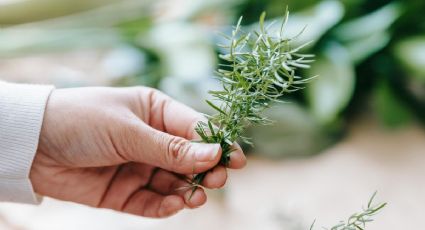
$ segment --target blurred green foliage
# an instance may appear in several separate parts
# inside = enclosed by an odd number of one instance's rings
[[[78,1],[27,0],[14,3],[0,5],[0,56],[6,58],[48,52],[61,52],[79,49],[114,49],[124,45],[143,55],[138,70],[116,79],[111,83],[117,85],[129,85],[142,84],[160,88],[169,94],[202,111],[208,112],[202,100],[207,97],[207,91],[218,86],[212,77],[218,61],[216,57],[221,50],[214,45],[221,40],[215,31],[230,31],[230,27],[240,15],[244,16],[245,27],[254,26],[261,12],[265,10],[271,18],[279,20],[287,4],[292,12],[287,30],[288,36],[297,34],[306,24],[307,28],[302,36],[301,42],[312,40],[312,44],[307,51],[317,54],[317,62],[304,74],[321,76],[305,89],[286,99],[293,105],[277,105],[267,114],[277,121],[275,126],[250,130],[258,140],[257,150],[273,156],[290,155],[303,155],[315,153],[341,137],[349,121],[361,114],[374,113],[386,127],[393,128],[401,127],[413,120],[418,120],[425,124],[425,13],[425,1],[419,0],[396,1],[392,0],[307,0],[303,1],[289,0],[244,0],[228,1],[224,0],[196,1],[113,0],[103,1],[96,0]]]

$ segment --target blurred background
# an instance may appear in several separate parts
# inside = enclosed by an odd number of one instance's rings
[[[258,229],[308,229],[315,218],[317,227],[330,227],[364,206],[372,193],[378,191],[378,200],[390,203],[367,229],[419,229],[425,214],[425,61],[425,2],[421,0],[306,0],[302,1],[292,0],[84,0],[0,0],[0,79],[14,82],[54,84],[58,87],[107,86],[125,86],[144,85],[158,88],[173,97],[205,113],[211,112],[203,101],[208,98],[207,91],[220,86],[213,78],[218,61],[217,54],[223,51],[215,45],[221,39],[217,32],[229,32],[240,16],[244,16],[243,25],[248,28],[255,26],[262,11],[267,11],[269,21],[280,20],[287,5],[291,13],[286,33],[295,34],[307,26],[299,42],[314,41],[305,51],[316,54],[316,62],[304,75],[320,75],[306,89],[289,95],[285,99],[288,103],[276,105],[266,112],[269,118],[276,121],[272,126],[250,128],[247,135],[252,135],[255,147],[244,146],[249,155],[249,164],[245,170],[230,173],[229,184],[222,190],[210,192],[208,205],[199,209],[187,211],[165,220],[154,220],[121,214],[106,210],[99,210],[46,198],[41,206],[0,203],[0,229],[103,229]]]

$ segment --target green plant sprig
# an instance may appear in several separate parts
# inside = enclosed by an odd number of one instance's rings
[[[207,122],[199,122],[195,129],[205,143],[220,143],[222,150],[220,164],[229,165],[233,143],[239,139],[251,145],[250,138],[242,136],[244,129],[251,124],[268,124],[272,121],[261,115],[264,109],[268,108],[271,102],[281,102],[281,98],[284,94],[301,89],[311,78],[306,79],[296,75],[298,68],[304,69],[309,68],[314,56],[310,54],[301,54],[300,50],[309,43],[291,49],[292,42],[302,33],[304,29],[297,36],[290,38],[283,38],[284,29],[288,21],[289,13],[287,9],[280,29],[274,37],[270,32],[271,25],[265,26],[265,11],[261,16],[259,22],[259,29],[249,33],[244,32],[241,27],[242,16],[234,28],[230,36],[222,35],[228,44],[218,45],[229,52],[218,56],[226,63],[220,65],[216,75],[222,86],[222,90],[208,92],[213,98],[214,102],[207,100],[208,105],[218,113],[212,116],[207,116]],[[207,172],[195,175],[191,182],[194,186],[193,191],[201,184]]]
[[[335,226],[331,227],[330,230],[363,230],[366,228],[366,224],[373,221],[375,219],[371,218],[375,215],[388,204],[386,203],[373,204],[373,201],[377,193],[376,191],[370,198],[366,208],[363,208],[362,212],[352,214],[346,221],[341,221],[337,224]],[[310,230],[313,230],[314,225],[314,221],[310,228]],[[323,228],[328,230],[329,228]]]

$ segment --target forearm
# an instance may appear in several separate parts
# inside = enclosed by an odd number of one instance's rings
[[[36,152],[46,104],[49,95],[53,88],[52,86],[13,84],[0,81],[0,201],[5,201],[31,203],[37,202],[29,177],[29,173],[34,156]]]

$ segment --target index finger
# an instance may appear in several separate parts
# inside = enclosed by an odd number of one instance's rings
[[[207,120],[204,115],[185,105],[177,101],[157,90],[146,88],[143,93],[142,100],[146,99],[149,100],[147,104],[149,108],[143,108],[148,110],[148,118],[145,122],[154,128],[172,135],[182,137],[189,140],[199,140],[201,139],[195,130],[197,123],[201,121],[206,122]],[[236,142],[232,146],[234,150],[230,155],[230,163],[227,167],[237,169],[244,167],[246,164],[246,158],[240,146]]]
[[[199,139],[199,137],[194,129],[196,125],[199,121],[205,121],[206,119],[202,114],[187,106],[179,102],[174,100],[170,97],[159,91],[154,89],[148,89],[143,92],[142,100],[150,100],[146,103],[148,108],[143,108],[148,111],[148,119],[145,120],[150,126],[156,129],[170,134],[176,136],[182,137],[189,140]]]

